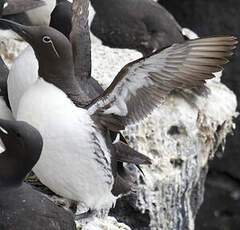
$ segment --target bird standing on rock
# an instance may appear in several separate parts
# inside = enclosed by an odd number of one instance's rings
[[[29,46],[15,59],[10,70],[8,77],[8,84],[9,99],[14,117],[16,118],[18,108],[20,100],[25,91],[37,80],[38,76],[38,64],[33,49]],[[57,1],[57,5],[51,15],[50,25],[55,28],[61,32],[62,32],[68,39],[72,28],[71,22],[72,16],[72,4],[66,0]],[[133,173],[127,169],[126,165],[124,166],[122,162],[118,161],[116,165],[116,169],[113,188],[112,191],[114,195],[124,194],[131,191],[135,189],[136,175],[133,175]],[[82,98],[78,102],[78,104],[85,104],[90,101],[94,99],[103,93],[103,90],[99,83],[93,78],[90,76],[86,79],[81,79],[81,76],[76,76],[81,87],[81,95],[77,99]],[[119,132],[121,144],[115,144],[119,148],[115,151],[121,152],[125,151],[125,155],[129,154],[130,158],[134,158],[134,160],[129,162],[135,163],[133,162],[149,163],[146,157],[130,148],[123,136]],[[118,133],[111,132],[111,138],[113,142],[118,134]],[[136,166],[141,172],[140,166]],[[131,168],[135,168],[135,166],[131,165]],[[26,68],[22,68],[23,65]]]
[[[151,55],[154,51],[164,48],[173,44],[183,42],[184,38],[181,32],[181,27],[170,13],[164,8],[152,0],[91,0],[91,4],[96,12],[96,13],[91,24],[91,32],[102,41],[104,45],[114,48],[123,48],[134,49],[140,52],[145,56]]]
[[[226,63],[237,43],[236,38],[229,36],[217,37],[193,40],[180,44],[175,44],[170,47],[147,58],[140,59],[126,65],[118,74],[104,93],[86,106],[81,107],[80,87],[75,80],[72,52],[70,43],[64,35],[50,27],[28,27],[1,19],[0,23],[15,31],[32,46],[39,63],[38,80],[25,92],[20,101],[16,119],[26,121],[38,129],[43,137],[44,143],[42,154],[40,159],[33,169],[40,181],[56,193],[69,199],[81,202],[92,211],[111,208],[117,198],[111,193],[114,181],[115,167],[117,161],[123,161],[139,164],[144,160],[135,159],[132,155],[117,152],[123,145],[117,141],[113,143],[110,135],[112,131],[116,132],[124,129],[126,125],[139,121],[146,117],[154,108],[160,104],[171,91],[180,88],[190,88],[204,84],[204,80],[214,77],[212,73],[222,69],[221,65]]]
[[[76,230],[75,222],[71,213],[57,206],[42,194],[35,190],[29,185],[25,183],[22,183],[24,179],[29,172],[39,159],[43,145],[42,138],[39,132],[31,126],[25,122],[9,121],[0,119],[0,229],[3,230],[60,230]]]

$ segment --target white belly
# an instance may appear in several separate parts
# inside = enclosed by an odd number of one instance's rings
[[[56,193],[70,199],[82,202],[88,207],[92,209],[109,208],[115,199],[111,193],[113,180],[110,163],[110,155],[103,138],[96,130],[92,121],[86,110],[78,108],[67,98],[65,94],[54,86],[40,79],[24,94],[20,102],[16,120],[25,120],[39,130],[43,137],[43,150],[39,161],[33,170],[41,181],[44,184]]]
[[[24,93],[30,86],[34,84],[38,77],[38,63],[33,50],[29,45],[14,61],[8,75],[8,95],[13,114],[13,115],[16,119],[16,116],[20,99]]]

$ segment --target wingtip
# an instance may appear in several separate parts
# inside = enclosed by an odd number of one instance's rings
[[[150,159],[150,158],[146,156],[146,159],[145,164],[148,165],[152,165],[152,159]]]

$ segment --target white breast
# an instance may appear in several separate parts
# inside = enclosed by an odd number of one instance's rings
[[[39,130],[43,137],[43,150],[39,161],[33,170],[42,182],[56,193],[70,199],[82,202],[88,207],[94,209],[109,208],[115,199],[111,193],[113,180],[110,163],[110,155],[103,138],[96,130],[92,121],[86,110],[78,108],[69,100],[63,92],[51,84],[46,83],[44,80],[39,79],[23,96],[20,102],[16,120],[25,120]]]
[[[20,99],[24,93],[30,86],[34,84],[38,77],[38,63],[33,50],[29,45],[15,60],[13,63],[8,76],[8,93],[10,104],[12,109],[13,115],[15,118],[17,112]]]

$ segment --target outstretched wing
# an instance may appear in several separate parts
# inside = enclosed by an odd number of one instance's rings
[[[4,8],[3,12],[3,16],[15,14],[22,13],[29,10],[45,5],[45,2],[42,0],[8,0],[7,3],[8,3],[6,7]]]
[[[104,125],[108,126],[108,119],[112,125],[116,121],[114,129],[140,120],[147,116],[154,108],[164,101],[167,95],[173,90],[177,89],[198,87],[204,84],[205,80],[214,77],[213,73],[223,70],[222,65],[228,62],[227,58],[233,54],[232,50],[236,48],[237,38],[230,36],[223,36],[192,40],[179,44],[175,44],[170,47],[158,52],[147,58],[143,58],[126,65],[117,75],[110,86],[105,91],[102,96],[98,98],[89,105],[88,110],[91,115],[100,117]]]

